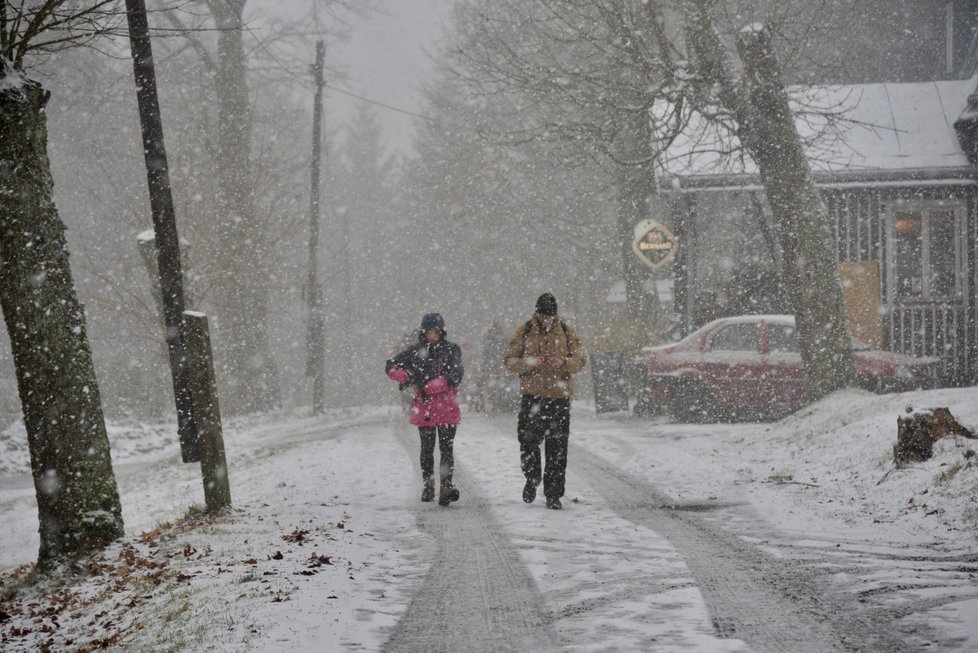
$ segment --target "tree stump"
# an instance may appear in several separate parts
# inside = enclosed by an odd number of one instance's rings
[[[976,435],[957,421],[946,406],[914,412],[910,413],[907,417],[898,417],[898,427],[897,442],[894,448],[894,461],[899,466],[912,462],[919,462],[927,460],[933,456],[933,443],[944,436],[955,435],[975,439]]]

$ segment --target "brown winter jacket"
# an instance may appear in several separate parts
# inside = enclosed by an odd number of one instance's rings
[[[508,370],[520,375],[520,394],[553,398],[570,398],[574,392],[571,375],[582,370],[586,364],[587,354],[581,341],[573,327],[559,319],[554,322],[549,332],[545,332],[535,317],[520,325],[510,339],[504,355],[504,364]],[[564,364],[556,369],[541,369],[536,367],[536,358],[546,356],[560,356]]]

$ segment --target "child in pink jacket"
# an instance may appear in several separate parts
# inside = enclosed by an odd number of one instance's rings
[[[461,419],[461,412],[457,399],[459,386],[464,374],[461,351],[458,345],[447,340],[444,320],[439,313],[429,313],[423,316],[417,341],[387,361],[385,367],[388,377],[405,387],[409,385],[414,387],[414,397],[409,414],[410,423],[418,427],[421,444],[420,460],[423,483],[421,501],[434,500],[434,444],[437,436],[440,453],[440,481],[439,504],[445,506],[459,499],[459,490],[452,484],[454,467],[453,443],[457,427]]]

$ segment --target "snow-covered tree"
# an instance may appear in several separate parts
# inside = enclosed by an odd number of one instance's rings
[[[775,16],[787,52],[795,40],[811,35],[811,27],[790,12],[806,13],[793,3],[755,3],[721,0],[690,0],[668,3],[651,0],[558,0],[462,4],[458,17],[459,32],[453,66],[469,93],[482,99],[482,132],[497,142],[525,147],[528,143],[545,143],[569,157],[597,156],[613,165],[603,166],[616,189],[617,235],[631,311],[640,315],[640,275],[630,248],[633,226],[648,214],[650,200],[656,193],[655,172],[676,137],[686,134],[692,120],[705,121],[713,130],[746,137],[754,116],[744,110],[729,64],[717,78],[736,30],[748,16]],[[806,364],[818,395],[851,381],[851,356],[840,335],[845,332],[845,317],[831,297],[841,297],[837,274],[818,268],[826,278],[806,279],[805,288],[819,288],[824,301],[807,307],[795,301],[801,331],[813,338],[804,349]],[[762,169],[762,178],[774,184],[774,166],[790,164],[764,156],[764,145],[775,149],[785,146],[758,129],[755,140],[733,138],[706,145],[729,155],[752,156]],[[782,247],[795,263],[811,262],[815,240],[792,241],[800,229],[781,228]],[[812,227],[800,233],[822,234],[825,212],[806,212]],[[816,324],[833,326],[820,330],[825,337],[815,337]],[[773,184],[767,195],[773,201],[779,196]],[[806,161],[790,161],[791,166],[808,166]],[[800,283],[803,276],[795,275],[788,280]],[[832,381],[825,374],[837,369]]]
[[[509,0],[492,3],[463,3],[457,17],[458,36],[453,55],[455,72],[486,99],[482,130],[487,138],[509,144],[546,143],[569,165],[591,158],[601,168],[614,192],[619,265],[625,282],[627,304],[631,314],[648,316],[651,298],[642,288],[648,272],[631,252],[634,225],[652,216],[652,199],[657,193],[654,171],[656,154],[650,108],[670,94],[675,83],[671,62],[676,55],[667,37],[667,9],[662,3],[613,0],[571,0],[521,2]],[[655,215],[660,221],[669,222],[669,216]]]
[[[329,176],[323,190],[326,210],[323,220],[323,273],[321,277],[327,315],[325,340],[328,393],[334,404],[355,405],[382,397],[377,391],[389,389],[377,366],[389,352],[377,344],[390,342],[391,304],[381,299],[403,273],[397,264],[400,259],[399,245],[390,237],[402,205],[397,188],[398,175],[395,162],[385,150],[381,123],[373,106],[362,101],[350,121],[337,137],[328,157]]]
[[[268,194],[276,191],[262,182],[276,175],[264,150],[269,135],[266,128],[255,128],[256,110],[272,98],[262,98],[262,92],[276,88],[276,80],[254,69],[260,65],[273,67],[276,75],[289,74],[275,54],[301,29],[275,16],[275,10],[256,10],[247,15],[248,0],[194,0],[164,14],[167,21],[181,33],[194,56],[200,76],[197,91],[214,100],[198,105],[196,112],[214,173],[211,196],[202,208],[212,212],[205,245],[209,260],[203,264],[204,285],[219,328],[215,339],[223,401],[228,412],[262,411],[280,403],[280,376],[271,337],[270,310],[276,288],[277,261],[272,257],[278,230],[273,222],[279,209],[269,204]],[[322,17],[312,22],[314,31],[333,37],[346,18],[363,8],[350,0],[316,0],[316,8],[322,10]],[[258,21],[267,26],[261,31],[251,29]],[[287,55],[294,58],[299,50],[291,49]],[[259,117],[264,121],[272,117],[263,112]]]
[[[693,58],[701,82],[712,84],[719,89],[717,100],[732,115],[734,132],[758,167],[767,198],[775,217],[775,229],[783,254],[783,265],[789,302],[795,316],[810,398],[818,399],[835,390],[857,384],[852,347],[827,211],[815,188],[809,163],[806,159],[769,34],[757,25],[744,28],[739,36],[737,47],[744,70],[742,83],[735,80],[725,47],[715,26],[712,11],[713,0],[691,0],[687,17]]]
[[[485,99],[473,93],[457,76],[443,70],[428,90],[429,120],[420,126],[416,140],[417,158],[405,172],[408,201],[397,230],[406,241],[400,252],[411,275],[400,284],[460,309],[462,319],[472,331],[498,320],[502,325],[524,319],[536,296],[547,289],[563,299],[563,310],[582,318],[581,312],[598,307],[613,276],[616,258],[613,234],[614,212],[608,209],[608,179],[590,159],[581,159],[573,167],[544,143],[530,143],[518,148],[480,135],[486,117]]]

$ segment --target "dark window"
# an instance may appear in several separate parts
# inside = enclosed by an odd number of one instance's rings
[[[781,324],[773,324],[767,323],[768,344],[769,352],[775,352],[798,353],[800,349],[798,335],[795,327]]]
[[[948,209],[936,211],[931,211],[929,215],[930,226],[929,249],[929,261],[928,272],[930,276],[930,291],[939,296],[948,297],[955,295],[955,267],[954,212]]]
[[[759,326],[755,324],[734,324],[725,327],[718,331],[712,338],[711,345],[711,350],[738,351],[759,351]]]
[[[897,211],[894,216],[895,248],[895,271],[896,293],[897,298],[945,299],[954,297],[957,293],[957,262],[955,236],[955,215],[952,208],[932,207]]]
[[[923,292],[923,239],[922,216],[918,213],[901,212],[897,214],[895,223],[896,239],[896,268],[897,292],[902,297],[912,297],[921,296]]]

